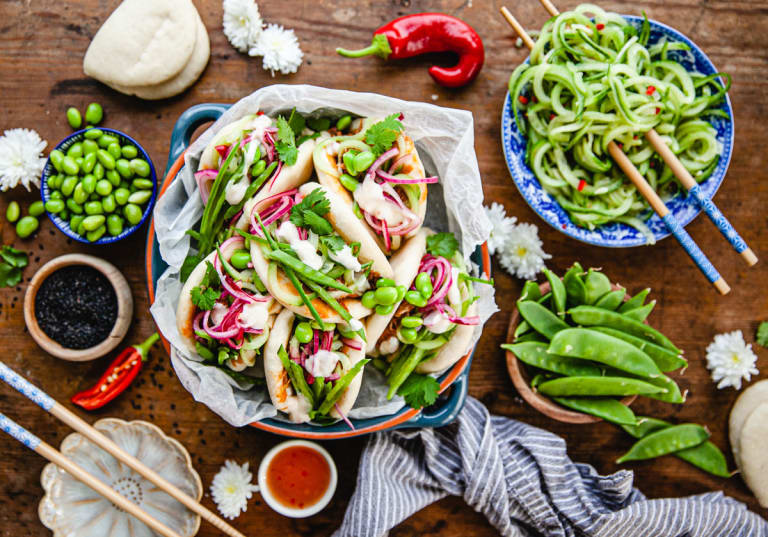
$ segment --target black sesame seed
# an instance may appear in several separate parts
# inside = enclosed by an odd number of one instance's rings
[[[117,316],[117,299],[114,289],[107,278],[100,272],[94,268],[82,265],[63,267],[56,271],[43,281],[35,297],[35,315],[40,327],[46,335],[66,348],[77,349],[91,348],[106,339],[114,326]]]

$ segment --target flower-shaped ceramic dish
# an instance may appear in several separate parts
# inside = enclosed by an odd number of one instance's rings
[[[148,537],[157,535],[146,526],[52,463],[46,466],[40,476],[45,495],[39,505],[40,521],[58,537]],[[60,447],[61,453],[75,462],[85,470],[136,504],[150,515],[175,530],[183,537],[190,537],[196,534],[200,525],[200,517],[151,483],[78,433],[73,433],[66,437]],[[95,423],[94,427],[120,446],[191,497],[200,500],[203,489],[199,475],[192,466],[189,454],[179,442],[166,436],[158,427],[143,421],[126,422],[118,419],[106,418]]]
[[[526,140],[517,127],[512,112],[509,93],[507,92],[502,110],[501,127],[502,146],[509,171],[515,184],[530,207],[545,221],[559,231],[582,242],[604,247],[630,247],[648,244],[646,238],[636,229],[625,224],[614,223],[589,230],[573,223],[565,210],[545,191],[525,161]],[[728,118],[708,117],[717,132],[717,139],[722,145],[722,155],[714,171],[701,185],[702,192],[708,199],[713,197],[724,179],[730,162],[734,137],[733,113],[730,100],[727,94],[720,108],[727,114]],[[690,51],[670,51],[669,56],[679,62],[689,71],[697,71],[708,76],[718,72],[703,51],[683,34],[672,28],[656,21],[649,20],[651,32],[649,43],[654,44],[664,37],[673,42],[681,42],[690,46]],[[699,214],[700,209],[694,200],[683,192],[665,203],[678,222],[685,226]],[[663,221],[654,213],[646,222],[657,242],[670,234]],[[634,16],[622,15],[638,29],[644,19]]]
[[[103,127],[97,128],[106,133],[110,133],[119,139],[121,145],[133,144],[138,150],[138,156],[144,159],[149,164],[150,174],[147,178],[153,182],[152,196],[144,207],[142,218],[137,225],[126,227],[120,235],[113,236],[106,234],[98,240],[91,242],[71,229],[68,221],[63,219],[57,214],[46,212],[49,218],[60,231],[69,237],[77,241],[88,244],[110,244],[121,240],[129,236],[141,227],[151,214],[157,194],[157,180],[155,168],[147,152],[138,142],[123,132]],[[43,203],[47,202],[51,193],[51,189],[48,185],[48,176],[57,173],[49,157],[44,167],[40,187],[40,192]],[[65,138],[57,144],[55,148],[65,153],[70,146],[84,139],[84,132],[89,129],[84,129],[75,132]]]

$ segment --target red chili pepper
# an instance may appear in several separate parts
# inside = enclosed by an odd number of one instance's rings
[[[661,110],[659,107],[656,107],[655,112],[657,114],[659,114]]]
[[[100,408],[114,399],[126,389],[138,374],[147,358],[148,351],[159,338],[159,333],[154,333],[146,341],[123,350],[120,354],[111,364],[99,380],[94,386],[75,395],[71,398],[71,402],[87,410],[92,410]]]
[[[656,90],[655,86],[651,85],[649,85],[646,91],[646,94],[649,96],[653,95],[653,94]]]
[[[598,31],[602,31],[605,27],[606,26],[602,23],[598,23],[596,26],[596,28]]]
[[[481,39],[472,27],[462,20],[443,13],[420,13],[400,17],[375,30],[372,43],[369,47],[358,50],[337,49],[337,53],[347,57],[360,57],[370,55],[376,55],[385,59],[401,59],[434,52],[452,52],[458,55],[458,63],[451,67],[431,66],[428,72],[438,84],[448,87],[459,87],[470,83],[478,74],[484,63],[484,48]]]
[[[585,180],[581,179],[578,184],[578,188],[577,186],[578,191],[583,191],[586,185],[587,184]]]
[[[550,118],[549,116],[550,121],[554,119],[556,116],[556,114],[554,113],[550,113]]]
[[[522,95],[521,94],[518,98],[519,102],[522,104],[528,104],[528,98]]]

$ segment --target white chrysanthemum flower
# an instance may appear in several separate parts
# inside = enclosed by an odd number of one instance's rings
[[[490,207],[484,206],[485,212],[491,223],[492,227],[490,235],[487,242],[490,255],[500,252],[512,229],[517,220],[516,217],[508,217],[503,206],[495,201]]]
[[[755,365],[757,357],[751,348],[751,344],[746,344],[741,330],[728,333],[716,335],[713,342],[706,349],[707,366],[710,370],[713,381],[718,382],[717,386],[718,390],[732,385],[736,390],[741,389],[742,380],[749,381],[751,376],[759,373]]]
[[[264,24],[259,12],[258,6],[254,0],[223,0],[223,29],[226,36],[234,48],[241,52],[247,52],[251,47],[255,46],[262,32]]]
[[[544,261],[552,256],[543,251],[542,242],[539,238],[537,226],[527,223],[521,223],[513,226],[498,253],[501,265],[512,275],[524,279],[534,279],[539,272],[545,267]]]
[[[48,143],[42,139],[36,131],[28,129],[17,128],[5,131],[0,140],[0,191],[6,191],[17,186],[20,182],[29,192],[31,183],[39,188],[40,178],[47,159],[42,156],[42,152]]]
[[[263,68],[270,71],[273,77],[276,70],[283,74],[295,73],[303,60],[303,53],[300,47],[299,42],[293,30],[285,29],[281,26],[276,24],[269,24],[262,32],[256,44],[247,52],[252,56],[263,56]]]
[[[251,483],[252,475],[248,470],[249,464],[240,465],[228,459],[212,481],[211,490],[213,499],[222,515],[229,519],[234,519],[247,509],[247,500],[251,498],[253,493],[259,490],[258,486]]]

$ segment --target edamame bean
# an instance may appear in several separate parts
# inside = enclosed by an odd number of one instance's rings
[[[623,313],[637,308],[642,306],[646,298],[652,289],[646,288],[639,292],[627,301],[623,303],[619,309],[619,313]]]
[[[114,170],[115,166],[115,159],[107,150],[103,149],[99,149],[96,154],[99,162],[103,165],[106,170]]]
[[[395,304],[397,300],[397,290],[393,287],[381,287],[375,290],[375,298],[377,303],[385,306],[389,306]]]
[[[604,274],[593,269],[589,269],[588,273],[584,281],[585,291],[585,302],[588,304],[593,304],[606,294],[611,291],[611,283],[608,277]]]
[[[417,307],[423,307],[426,305],[427,299],[422,296],[419,292],[414,290],[410,290],[405,293],[405,300],[410,304]]]
[[[76,231],[81,224],[84,218],[84,216],[80,215],[72,215],[69,221],[69,226],[72,231],[76,232]]]
[[[131,169],[138,175],[142,177],[148,177],[150,174],[150,166],[145,160],[137,158],[133,158],[130,162]]]
[[[351,124],[352,120],[352,119],[351,115],[345,115],[343,116],[337,120],[336,124],[336,128],[340,131],[342,131],[346,129]]]
[[[121,149],[122,156],[127,159],[133,159],[138,155],[138,151],[136,147],[132,145],[124,145]]]
[[[690,423],[671,426],[646,435],[633,445],[627,453],[617,459],[616,463],[622,463],[628,461],[649,459],[676,452],[699,445],[708,440],[710,435],[705,428],[697,424]]]
[[[401,302],[404,298],[406,290],[405,286],[396,286],[397,294],[397,303]]]
[[[660,370],[649,356],[629,343],[600,332],[592,331],[585,328],[566,328],[553,335],[548,349],[550,353],[595,361],[643,378],[650,378],[661,374]]]
[[[118,142],[111,142],[106,149],[112,156],[115,160],[121,158],[121,148]]]
[[[553,299],[558,315],[564,316],[566,304],[567,296],[566,288],[562,281],[555,273],[550,270],[545,268],[543,271],[550,285]]]
[[[57,171],[62,172],[62,163],[65,156],[63,152],[58,149],[54,149],[56,150],[51,151],[49,155],[49,160],[50,158],[51,163]]]
[[[354,156],[354,169],[359,173],[365,170],[367,170],[376,159],[376,156],[370,151],[363,151]]]
[[[363,294],[362,299],[361,297],[361,302],[363,306],[369,309],[373,309],[376,305],[375,292],[370,290]]]
[[[98,145],[95,141],[88,139],[84,139],[82,142],[83,153],[84,155],[95,154],[98,149]]]
[[[50,213],[54,214],[59,213],[65,208],[65,201],[58,199],[50,199],[44,204],[44,209]]]
[[[344,188],[351,192],[355,191],[359,185],[358,181],[350,175],[346,173],[342,173],[339,180]]]
[[[549,339],[552,339],[557,332],[570,328],[563,320],[554,313],[536,302],[530,301],[525,301],[518,304],[518,309],[523,317],[528,323],[535,330]]]
[[[92,172],[94,167],[96,163],[96,153],[88,153],[83,159],[81,167],[82,171],[88,174]]]
[[[98,180],[102,179],[105,175],[105,170],[102,164],[97,160],[92,171],[92,173],[97,180]]]
[[[58,213],[60,218],[63,220],[67,220],[69,217],[69,213],[67,209],[65,208],[59,213]],[[63,204],[63,199],[62,202]]]
[[[148,190],[140,190],[131,194],[128,199],[128,202],[134,204],[141,205],[145,203],[150,199],[152,195],[152,191]]]
[[[78,214],[82,214],[83,212],[83,208],[78,203],[77,204],[73,198],[67,198],[65,203],[67,208],[68,209],[73,213]]]
[[[513,344],[502,344],[501,347],[513,353],[520,361],[537,368],[568,376],[581,377],[587,377],[589,376],[598,377],[602,375],[602,369],[581,359],[555,355],[547,352],[548,343],[532,342],[517,342]]]
[[[382,315],[387,315],[393,312],[394,310],[394,304],[390,305],[384,305],[380,304],[375,307],[375,310],[377,314]]]
[[[87,232],[86,237],[88,241],[93,242],[98,241],[106,232],[106,228],[103,224],[94,230]]]
[[[60,191],[56,190],[53,191],[49,193],[49,199],[55,199],[62,200],[64,199],[63,195]]]
[[[137,205],[129,203],[123,208],[123,213],[127,221],[132,225],[137,225],[141,221],[143,214],[142,209]]]
[[[85,113],[85,119],[88,124],[96,125],[102,121],[103,115],[103,110],[101,105],[97,103],[93,102],[88,104]]]
[[[71,196],[78,183],[78,178],[75,176],[67,176],[63,181],[60,188],[61,191],[64,196],[67,197]]]
[[[98,215],[103,213],[103,207],[101,202],[97,201],[90,201],[84,204],[85,213],[89,215]]]
[[[67,155],[62,159],[61,163],[62,171],[68,175],[74,176],[78,175],[80,170],[78,166],[73,157]]]
[[[81,114],[77,108],[73,107],[69,107],[66,111],[67,120],[72,129],[76,130],[80,128],[82,124],[82,118]]]
[[[401,325],[407,328],[417,328],[423,325],[423,319],[419,317],[415,316],[406,316],[401,319]]]
[[[624,299],[627,290],[621,289],[615,290],[605,294],[594,304],[596,307],[612,311],[614,311],[620,306]]]
[[[105,149],[112,143],[119,143],[119,139],[115,136],[108,133],[103,133],[97,140],[98,146]]]
[[[113,195],[109,194],[104,197],[101,202],[104,212],[108,213],[112,213],[116,210],[117,206],[116,202]]]
[[[19,204],[15,201],[11,201],[8,206],[6,210],[6,218],[9,223],[14,223],[20,218],[21,210]]]
[[[257,177],[266,170],[267,164],[265,160],[258,160],[251,168],[251,177]]]
[[[623,313],[626,317],[633,319],[637,321],[642,322],[646,319],[656,305],[656,300],[652,300],[652,301],[638,308],[627,311]]]
[[[410,344],[414,342],[418,339],[418,330],[414,328],[401,327],[397,332],[397,336],[400,341],[407,344]]]
[[[106,170],[105,175],[106,179],[114,186],[112,187],[117,187],[121,183],[121,179],[119,174],[114,170]]]
[[[132,181],[131,186],[139,190],[151,190],[154,185],[152,181],[148,179],[141,179],[139,178]]]
[[[95,230],[104,224],[106,219],[104,215],[99,214],[97,215],[90,215],[85,217],[82,222],[82,227],[87,231],[91,231]]]
[[[88,128],[83,134],[83,136],[87,139],[96,140],[100,138],[105,133],[101,130],[96,128]]]
[[[96,187],[97,181],[94,175],[88,174],[83,177],[81,181],[82,187],[85,193],[89,195],[93,193]]]
[[[633,425],[638,422],[632,410],[615,399],[607,398],[603,399],[593,398],[561,397],[553,397],[553,400],[565,407],[598,417],[606,421],[622,425]]]
[[[654,361],[662,372],[667,372],[679,369],[687,366],[688,362],[677,353],[648,341],[615,329],[601,326],[594,326],[589,330],[599,331],[627,342],[644,352]]]
[[[85,203],[88,199],[89,194],[84,190],[81,182],[76,185],[74,190],[72,194],[72,199],[77,203],[81,205]]]
[[[83,156],[83,151],[81,142],[74,142],[68,149],[66,155],[76,159]]]
[[[583,377],[567,376],[546,382],[537,387],[542,394],[550,396],[613,396],[646,395],[664,393],[664,389],[644,381],[623,377],[615,377],[587,376]]]
[[[95,192],[101,196],[106,196],[110,194],[113,190],[113,186],[108,179],[102,179],[97,182],[95,186]]]
[[[296,326],[294,334],[299,343],[305,344],[311,342],[314,336],[313,330],[308,322],[299,322]]]
[[[245,249],[237,249],[232,255],[230,261],[231,265],[237,269],[242,270],[247,269],[248,265],[251,261],[250,251]]]
[[[28,210],[28,214],[32,216],[37,217],[41,215],[45,212],[45,208],[42,199],[34,202],[29,206]]]
[[[112,236],[117,236],[122,233],[124,228],[123,223],[123,219],[119,215],[115,214],[111,214],[107,217],[106,224],[108,233]]]
[[[116,189],[114,193],[115,201],[121,206],[126,204],[131,193],[127,188],[121,188]]]
[[[431,282],[430,275],[424,272],[420,272],[415,278],[414,285],[416,289],[425,299],[429,299],[433,293],[433,286]]]
[[[39,226],[39,222],[37,218],[33,216],[28,216],[21,217],[16,224],[16,233],[18,237],[23,239],[29,237],[37,230]]]
[[[353,151],[347,151],[342,155],[342,160],[347,173],[354,177],[358,173],[355,167],[355,163],[354,158],[356,153]]]
[[[379,278],[376,282],[376,288],[387,287],[392,287],[396,285],[396,283],[393,279],[389,278]]]
[[[578,306],[570,310],[569,313],[576,324],[588,326],[606,326],[617,329],[647,340],[679,353],[681,352],[669,339],[658,331],[643,323],[627,317],[619,313],[605,310],[591,306]]]

